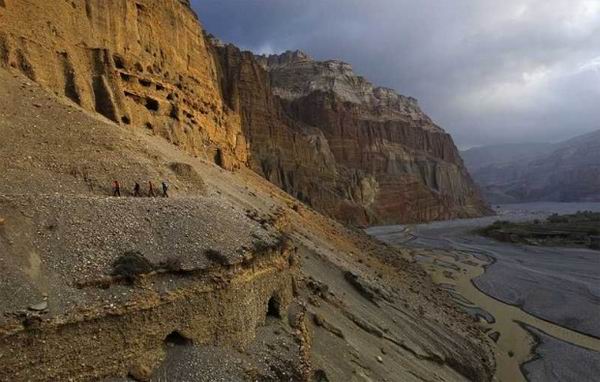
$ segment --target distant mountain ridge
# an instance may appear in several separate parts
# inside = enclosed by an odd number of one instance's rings
[[[589,201],[593,202],[600,201],[600,129],[559,143],[530,143],[487,146],[470,149],[462,152],[465,164],[488,201],[492,203],[504,203],[542,201],[557,201],[564,202]]]

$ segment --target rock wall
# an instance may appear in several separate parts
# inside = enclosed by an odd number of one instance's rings
[[[450,136],[437,126],[420,109],[415,99],[398,95],[390,89],[376,88],[361,77],[354,74],[350,65],[339,61],[317,62],[301,52],[287,52],[279,56],[255,57],[232,46],[212,40],[220,60],[223,93],[230,106],[241,113],[242,126],[249,144],[250,163],[254,169],[298,198],[340,220],[355,224],[377,224],[424,221],[477,216],[488,212],[471,179]]]
[[[16,68],[33,80],[70,99],[84,108],[98,113],[120,125],[147,129],[194,155],[207,159],[229,169],[247,165],[292,195],[317,209],[343,221],[360,225],[410,222],[476,216],[487,212],[450,137],[422,112],[414,99],[398,95],[390,89],[376,88],[353,72],[350,65],[339,61],[318,62],[301,53],[289,52],[280,56],[257,57],[206,38],[197,17],[184,0],[88,0],[32,1],[4,0],[0,9],[0,65]]]
[[[33,80],[70,99],[84,108],[99,113],[118,124],[144,127],[160,135],[194,155],[211,159],[218,158],[222,165],[233,167],[246,161],[246,145],[240,127],[239,116],[224,107],[219,91],[213,59],[207,48],[201,25],[185,0],[82,0],[34,1],[6,0],[0,7],[0,65],[17,68]]]
[[[244,215],[243,210],[212,199],[143,198],[137,199],[41,196],[0,196],[0,215],[4,220],[0,227],[0,266],[4,274],[0,285],[0,381],[95,381],[143,370],[150,374],[165,357],[165,339],[174,332],[198,345],[227,346],[244,349],[256,338],[258,328],[264,324],[271,309],[283,319],[293,298],[294,278],[298,273],[298,263],[293,247],[278,240],[280,232],[267,223],[262,224]],[[156,267],[139,275],[131,283],[114,273],[114,262],[133,249]],[[46,306],[36,309],[30,308],[41,302]]]
[[[145,300],[123,306],[106,306],[97,313],[91,309],[82,316],[68,320],[59,320],[6,335],[0,336],[1,379],[16,381],[38,381],[59,380],[90,381],[109,376],[123,376],[141,369],[150,372],[164,359],[164,348],[167,337],[175,333],[199,345],[204,344],[239,347],[247,346],[255,337],[257,327],[265,323],[270,298],[276,298],[283,315],[292,299],[292,273],[287,265],[286,257],[273,256],[254,262],[251,267],[236,269],[236,276],[205,273],[206,280],[199,279],[166,297],[148,292]],[[216,287],[212,278],[221,278],[227,287]]]
[[[322,131],[293,119],[286,114],[279,99],[273,95],[268,74],[250,52],[242,52],[233,45],[223,45],[214,40],[214,55],[218,58],[219,76],[224,100],[230,108],[240,114],[242,126],[249,145],[249,154],[248,163],[251,168],[295,197],[322,211],[335,212],[327,209],[339,202],[339,193],[334,189],[338,178],[334,159],[327,140]]]

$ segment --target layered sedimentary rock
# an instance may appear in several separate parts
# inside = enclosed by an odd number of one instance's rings
[[[164,341],[171,335],[183,336],[194,343],[245,347],[255,338],[257,327],[263,325],[270,308],[278,310],[274,314],[282,315],[292,299],[292,278],[295,272],[291,249],[277,242],[276,231],[268,232],[242,213],[208,200],[187,200],[185,204],[174,199],[142,200],[132,206],[127,200],[81,197],[0,197],[0,213],[7,221],[0,231],[0,263],[6,272],[1,284],[2,315],[0,324],[0,380],[28,381],[93,380],[112,375],[125,375],[140,367],[152,371],[165,357]],[[164,268],[136,277],[136,288],[127,287],[127,282],[111,273],[114,261],[128,251],[134,248],[150,262]],[[228,239],[218,240],[212,250],[203,255],[200,242],[207,233],[216,236],[203,222],[216,217]],[[131,224],[131,218],[147,221],[144,225]],[[26,308],[42,301],[42,308]],[[46,312],[42,315],[34,315],[35,309]],[[169,256],[177,261],[168,266]],[[252,240],[263,240],[253,247]],[[164,219],[152,219],[159,213]],[[176,221],[177,229],[170,227]]]
[[[240,111],[243,129],[249,143],[250,165],[257,171],[295,196],[341,220],[361,224],[407,222],[475,216],[487,212],[450,136],[437,126],[420,109],[415,99],[399,95],[389,89],[375,87],[354,73],[350,65],[339,61],[317,62],[301,52],[287,52],[282,55],[255,57],[213,40],[224,68],[222,83],[224,96],[233,108]]]
[[[187,0],[0,0],[0,270],[0,380],[27,381],[69,380],[82,381],[129,376],[138,380],[349,380],[458,381],[491,381],[495,365],[488,342],[473,320],[449,304],[450,296],[432,283],[410,254],[387,247],[304,206],[247,168],[230,173],[208,162],[231,168],[246,164],[295,196],[332,215],[362,224],[388,219],[371,206],[382,206],[381,178],[371,169],[358,169],[341,157],[332,122],[315,123],[293,103],[310,97],[286,96],[263,60],[233,48],[208,44]],[[390,209],[390,221],[411,220],[425,204],[418,201],[422,181],[417,176],[416,186],[394,191],[416,205]],[[148,181],[170,183],[173,198],[152,198]],[[121,180],[123,198],[108,197],[113,179]],[[141,182],[144,197],[132,197],[133,182]],[[330,105],[315,98],[315,117]],[[173,361],[194,375],[181,378]],[[432,217],[444,217],[434,199]],[[452,213],[463,210],[449,200]],[[195,358],[180,355],[189,351]]]
[[[0,8],[0,65],[17,68],[33,80],[70,99],[87,110],[96,112],[120,125],[146,128],[190,153],[230,169],[247,165],[294,196],[317,209],[343,221],[356,224],[373,224],[405,222],[475,216],[486,211],[464,167],[450,136],[432,122],[419,108],[414,99],[398,95],[390,89],[376,88],[353,72],[349,65],[338,61],[318,62],[299,52],[261,58],[205,38],[202,28],[187,1],[81,0],[52,2],[5,0]]]
[[[205,42],[204,34],[196,16],[189,7],[189,2],[181,0],[33,1],[8,0],[0,4],[0,65],[17,68],[33,80],[70,99],[84,108],[98,113],[119,124],[146,127],[194,155],[219,160],[224,166],[233,167],[246,161],[246,147],[238,116],[223,105],[216,79],[216,69]]]
[[[219,74],[224,100],[230,108],[240,114],[243,130],[249,145],[249,159],[248,163],[251,168],[295,197],[322,211],[335,212],[334,206],[342,199],[340,193],[335,188],[338,177],[334,158],[326,138],[322,131],[316,128],[302,123],[287,115],[279,98],[274,96],[270,83],[269,75],[251,52],[243,52],[232,45],[224,45],[213,39],[214,53],[218,60]]]

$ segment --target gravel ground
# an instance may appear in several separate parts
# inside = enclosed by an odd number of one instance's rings
[[[150,382],[166,382],[170,381],[187,382],[244,382],[257,380],[278,382],[291,381],[297,381],[297,370],[299,366],[294,360],[299,359],[299,348],[291,333],[291,329],[284,320],[269,318],[266,325],[257,329],[257,339],[247,349],[243,350],[233,348],[188,344],[166,343],[167,355],[164,361],[152,374]],[[112,378],[102,382],[133,382],[128,378]]]
[[[219,198],[206,197],[186,198],[111,198],[76,196],[0,196],[0,214],[6,221],[0,229],[0,248],[6,256],[0,256],[0,264],[4,270],[0,285],[0,312],[9,312],[24,309],[29,305],[38,303],[47,295],[51,314],[59,314],[74,309],[76,305],[89,304],[92,297],[73,287],[75,283],[93,281],[111,274],[114,261],[128,251],[137,251],[155,265],[171,257],[178,259],[182,270],[197,270],[216,265],[204,254],[207,249],[217,250],[226,262],[232,264],[243,260],[246,252],[259,243],[274,245],[279,237],[277,231],[248,217],[246,211]],[[129,294],[131,288],[117,288],[118,297]],[[23,268],[33,277],[24,277]]]
[[[331,325],[317,328],[311,357],[320,360],[321,375],[380,381],[465,380],[465,373],[477,376],[470,379],[487,380],[494,366],[489,349],[474,322],[450,306],[447,295],[436,289],[421,268],[402,259],[400,253],[371,240],[361,232],[349,229],[316,213],[246,168],[230,173],[201,158],[191,157],[179,148],[145,131],[121,128],[52,95],[25,78],[0,70],[0,245],[0,314],[48,304],[49,315],[62,315],[78,308],[120,307],[138,297],[143,298],[157,291],[176,291],[189,278],[166,274],[148,281],[155,285],[113,285],[106,289],[94,287],[78,289],[75,283],[105,278],[111,271],[113,261],[126,251],[137,250],[154,264],[176,253],[184,269],[201,269],[211,265],[203,251],[210,248],[220,251],[223,262],[241,261],[240,249],[260,243],[275,243],[277,234],[260,214],[281,217],[274,222],[278,229],[288,228],[295,243],[307,248],[306,258],[311,258],[295,286],[309,290],[302,279],[310,276],[335,289],[336,297],[331,301],[308,299],[324,307],[319,313]],[[271,324],[257,330],[257,340],[247,351],[208,347],[176,348],[162,370],[167,380],[235,380],[241,371],[272,381],[288,380],[299,359],[295,342],[290,341],[284,326],[270,332]],[[121,180],[123,195],[128,195],[135,181],[144,182],[168,180],[172,198],[108,198],[112,180]],[[380,309],[365,297],[361,285],[371,285],[389,299],[393,290],[393,307],[389,301]],[[343,276],[347,270],[359,276],[361,281],[352,285]],[[381,337],[393,333],[393,343]]]

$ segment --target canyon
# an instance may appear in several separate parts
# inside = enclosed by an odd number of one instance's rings
[[[301,381],[322,380],[489,381],[494,377],[493,346],[475,320],[450,301],[448,293],[434,284],[410,253],[377,242],[354,226],[390,222],[407,222],[482,215],[489,212],[468,175],[450,136],[423,114],[415,100],[372,85],[354,74],[348,64],[335,61],[318,62],[297,51],[263,58],[208,37],[186,0],[1,0],[0,11],[0,265],[5,272],[0,284],[0,378],[18,381],[158,380],[160,373],[202,371],[206,381],[224,372],[228,380]],[[154,198],[147,191],[148,182],[169,184],[171,198]],[[113,180],[121,181],[123,198],[109,197]],[[134,197],[128,189],[141,182],[144,197]],[[117,272],[126,263],[127,273]]]
[[[359,225],[424,221],[478,216],[489,212],[473,183],[450,136],[437,126],[420,110],[415,99],[398,95],[390,89],[377,88],[352,72],[350,65],[336,61],[318,62],[299,52],[270,57],[259,57],[206,37],[196,17],[184,2],[162,5],[155,2],[88,2],[83,5],[60,3],[48,10],[38,3],[11,1],[5,5],[0,39],[0,55],[5,65],[19,69],[33,80],[72,100],[87,110],[93,110],[124,126],[144,127],[195,156],[214,161],[229,169],[247,165],[295,197],[338,220]],[[171,28],[153,28],[163,20],[171,20]]]

